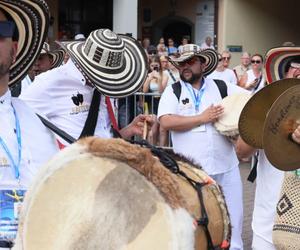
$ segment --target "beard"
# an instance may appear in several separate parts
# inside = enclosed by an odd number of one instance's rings
[[[1,78],[7,74],[9,73],[10,67],[12,65],[14,57],[13,58],[14,52],[14,51],[15,50],[11,49],[8,59],[4,62],[0,63],[0,78]]]
[[[196,73],[194,73],[190,70],[188,70],[192,75],[191,77],[187,78],[184,76],[184,72],[186,71],[185,69],[180,75],[180,77],[183,81],[191,84],[192,85],[198,81],[200,81],[198,80],[202,77],[202,73],[194,74]]]

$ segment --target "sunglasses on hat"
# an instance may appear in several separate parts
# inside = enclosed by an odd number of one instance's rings
[[[0,37],[6,38],[11,37],[13,37],[15,25],[14,24],[12,21],[0,21]]]

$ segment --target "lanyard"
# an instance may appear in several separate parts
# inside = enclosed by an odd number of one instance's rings
[[[19,120],[17,116],[15,108],[12,106],[14,113],[16,129],[16,133],[18,146],[18,159],[17,163],[15,162],[9,149],[4,141],[0,135],[0,144],[6,153],[9,158],[14,169],[16,179],[19,181],[20,181],[20,175],[19,168],[21,160],[21,151],[22,147],[21,138],[21,132]]]
[[[203,96],[205,87],[204,86],[204,79],[202,79],[202,87],[197,91],[197,95],[195,92],[194,88],[189,84],[185,83],[185,85],[187,88],[189,92],[191,97],[192,97],[195,107],[197,113],[199,111],[199,107],[201,102],[202,96]]]

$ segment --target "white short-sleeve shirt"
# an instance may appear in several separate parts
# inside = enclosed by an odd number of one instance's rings
[[[203,167],[206,172],[211,175],[224,173],[238,166],[238,160],[232,143],[224,136],[217,131],[212,123],[209,123],[188,131],[171,131],[173,146],[174,151],[194,160],[198,164]],[[173,92],[172,86],[167,87],[161,97],[158,110],[158,119],[163,116],[169,114],[176,114],[184,116],[192,116],[196,114],[196,110],[191,95],[186,86],[187,83],[180,81],[181,87],[181,93],[179,101]],[[205,79],[204,90],[199,109],[199,114],[212,104],[218,104],[222,100],[218,87],[212,79]],[[228,95],[240,92],[245,92],[245,90],[235,85],[227,84],[227,89]]]
[[[237,78],[233,70],[229,69],[225,69],[224,71],[218,71],[216,70],[212,72],[212,73],[207,76],[207,78],[212,79],[217,79],[225,81],[226,83],[237,84]]]
[[[38,112],[44,115],[55,125],[77,139],[80,135],[88,115],[93,94],[93,88],[85,84],[86,80],[70,59],[66,64],[60,67],[48,71],[37,76],[29,88],[21,94],[20,98],[24,100],[27,104]],[[99,111],[97,124],[95,130],[95,135],[104,138],[111,138],[111,125],[105,101],[105,97],[101,95],[100,111]]]

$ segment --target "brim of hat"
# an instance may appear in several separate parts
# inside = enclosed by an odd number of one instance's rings
[[[76,66],[87,80],[92,84],[103,94],[107,96],[120,98],[128,96],[134,93],[140,89],[145,81],[147,76],[148,70],[147,56],[144,50],[138,41],[130,37],[119,35],[125,44],[124,63],[119,69],[110,69],[104,68],[90,62],[85,58],[85,54],[83,52],[83,46],[86,41],[60,42],[61,46],[64,47]]]
[[[47,4],[42,0],[12,0],[6,1],[0,0],[0,7],[10,15],[14,21],[19,34],[18,47],[15,61],[12,65],[10,69],[9,86],[12,86],[17,83],[21,81],[25,76],[33,64],[35,60],[38,56],[43,46],[44,40],[46,39],[49,23],[49,12]]]
[[[276,47],[278,48],[273,48],[268,51],[266,55],[265,64],[265,70],[267,83],[269,84],[276,81],[283,79],[284,77],[285,72],[284,72],[286,64],[289,62],[289,59],[295,56],[300,56],[300,47]]]
[[[59,49],[52,52],[47,53],[51,55],[53,60],[52,59],[51,69],[61,66],[62,64],[66,53],[64,49]]]
[[[218,64],[218,55],[216,51],[212,49],[205,49],[196,53],[192,52],[190,53],[186,53],[177,57],[171,56],[169,57],[169,61],[176,67],[178,68],[179,67],[179,63],[186,61],[195,56],[201,57],[205,59],[206,65],[206,66],[204,70],[203,75],[206,76],[213,72],[216,68]]]

